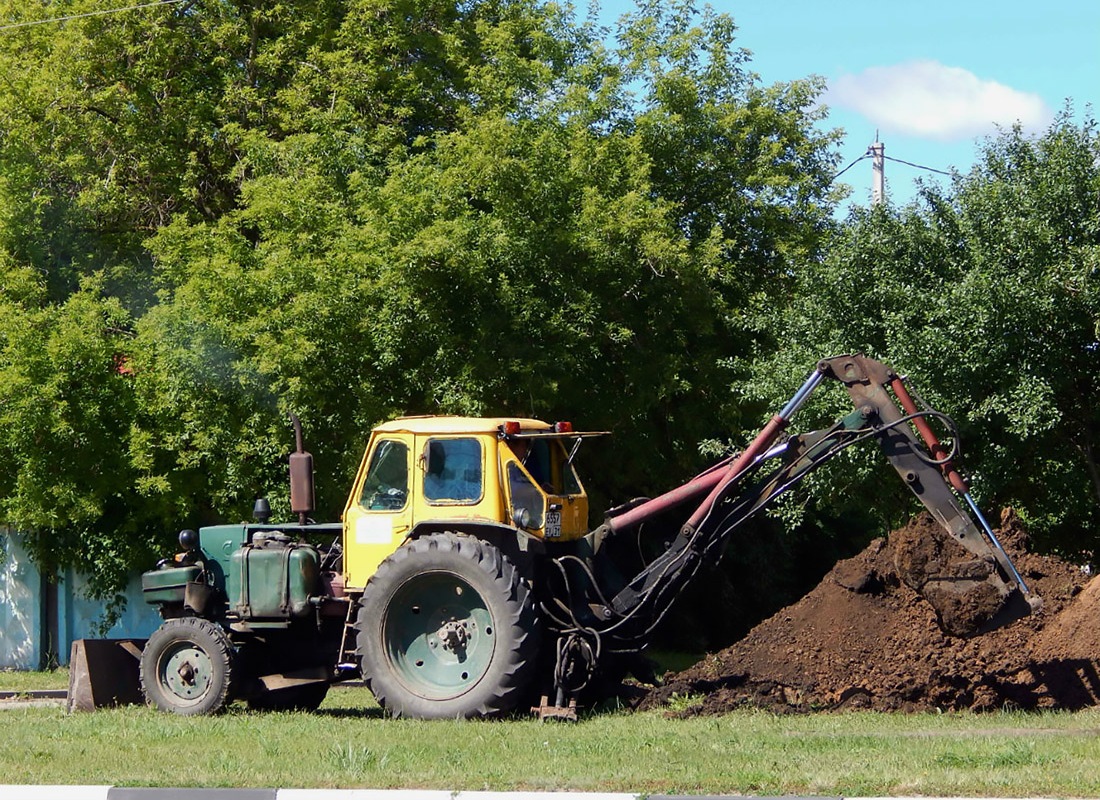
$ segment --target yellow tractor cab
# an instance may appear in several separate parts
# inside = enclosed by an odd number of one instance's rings
[[[381,562],[409,538],[444,530],[474,532],[482,536],[517,538],[521,549],[527,549],[525,540],[572,541],[588,533],[588,498],[571,462],[582,440],[604,432],[576,432],[568,422],[548,423],[533,419],[428,416],[400,418],[375,427],[343,513],[344,568],[348,587],[363,588]]]

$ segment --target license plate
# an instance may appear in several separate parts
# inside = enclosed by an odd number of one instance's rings
[[[561,535],[561,511],[548,511],[546,515],[544,530],[544,534],[546,538],[559,538]]]

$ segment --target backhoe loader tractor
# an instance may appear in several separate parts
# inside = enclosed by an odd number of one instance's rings
[[[361,676],[388,714],[421,718],[496,716],[530,705],[542,716],[575,717],[576,702],[645,651],[651,632],[702,565],[715,562],[736,528],[844,448],[867,439],[876,439],[902,479],[973,561],[963,575],[927,576],[937,598],[980,588],[998,601],[973,620],[975,632],[1004,624],[1040,607],[974,503],[952,461],[955,451],[939,441],[930,422],[954,435],[950,420],[914,401],[903,379],[883,364],[858,355],[821,360],[795,395],[747,448],[660,497],[634,500],[611,510],[595,530],[588,526],[588,498],[573,465],[580,444],[603,433],[575,431],[569,423],[510,418],[407,417],[374,429],[339,523],[313,523],[313,466],[296,419],[297,449],[290,459],[292,523],[272,523],[266,501],[257,500],[254,523],[216,526],[180,533],[181,552],[142,576],[145,600],[158,606],[164,620],[140,653],[140,683],[147,701],[164,710],[186,715],[215,713],[236,698],[264,709],[314,709],[321,703],[331,683]],[[856,409],[827,429],[796,435],[784,432],[794,414],[819,384],[830,379],[845,386]],[[632,564],[640,536],[666,545],[650,563]]]

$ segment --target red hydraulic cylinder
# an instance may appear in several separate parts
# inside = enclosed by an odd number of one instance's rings
[[[753,441],[740,455],[715,485],[708,496],[688,520],[686,526],[696,529],[713,505],[724,486],[734,479],[771,445],[786,425],[787,420],[779,415],[775,415]]]
[[[932,455],[937,460],[943,459],[947,454],[947,450],[932,430],[924,416],[916,416],[912,421]],[[890,383],[890,387],[907,415],[918,415],[919,411],[901,378],[895,377]],[[955,468],[951,461],[945,461],[940,468],[951,485],[961,494],[968,494],[969,489],[965,481]]]
[[[682,503],[702,497],[724,479],[726,473],[722,468],[728,460],[714,466],[682,485],[623,513],[606,520],[606,525],[614,532],[629,528]]]

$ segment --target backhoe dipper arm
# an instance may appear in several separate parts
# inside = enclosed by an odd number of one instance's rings
[[[819,370],[844,384],[857,408],[871,408],[879,419],[888,426],[879,437],[884,452],[906,484],[935,518],[961,545],[979,557],[993,556],[1006,580],[1017,585],[1026,598],[1030,596],[1030,591],[970,494],[968,486],[953,464],[952,456],[936,436],[927,421],[928,410],[919,410],[902,378],[884,364],[861,356],[842,356],[819,362]],[[908,425],[896,424],[904,417],[886,390],[887,385],[919,433],[926,448],[922,448]],[[978,528],[971,517],[959,506],[952,489],[964,499],[983,528]]]

